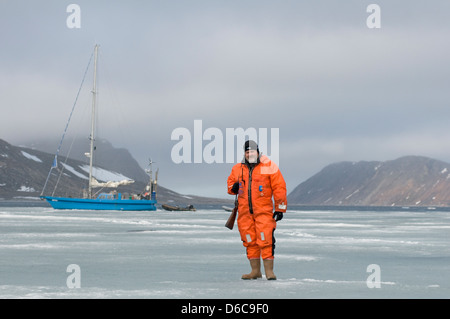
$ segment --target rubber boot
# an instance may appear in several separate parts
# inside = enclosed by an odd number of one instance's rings
[[[274,264],[274,260],[272,259],[265,259],[263,260],[265,271],[267,281],[268,280],[276,280],[277,278],[274,273],[273,270]]]
[[[257,259],[250,259],[251,272],[249,274],[245,274],[240,277],[244,280],[249,280],[253,279],[262,278],[261,269],[261,263],[259,258]]]

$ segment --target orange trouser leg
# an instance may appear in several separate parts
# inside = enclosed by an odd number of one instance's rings
[[[274,232],[276,228],[276,223],[273,217],[273,213],[272,212],[268,213],[264,213],[256,214],[255,223],[256,228],[257,242],[258,245],[261,249],[261,257],[264,259],[274,259],[275,240],[274,236]]]
[[[248,259],[258,259],[261,257],[264,259],[274,259],[274,254],[275,240],[273,234],[276,227],[276,223],[272,216],[272,213],[255,213],[253,214],[242,214],[238,220],[238,226],[243,244],[247,250],[247,255]]]

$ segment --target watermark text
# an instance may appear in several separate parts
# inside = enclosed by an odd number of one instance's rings
[[[67,28],[72,29],[77,29],[81,28],[81,9],[79,5],[77,4],[71,4],[67,6],[66,11],[68,13],[72,13],[67,17],[66,22],[66,24]]]
[[[75,264],[71,264],[67,266],[66,272],[71,273],[67,278],[66,283],[66,284],[69,289],[77,288],[81,288],[81,270],[79,265]]]
[[[268,128],[249,128],[245,129],[241,127],[237,128],[226,128],[224,133],[220,128],[211,127],[203,129],[203,120],[194,120],[194,125],[192,130],[182,127],[177,128],[172,131],[171,138],[172,141],[179,141],[172,147],[171,154],[171,158],[173,162],[177,164],[184,163],[205,163],[209,164],[216,163],[234,163],[239,162],[243,159],[244,153],[243,147],[246,140],[253,140],[257,142],[259,147],[260,153],[266,155],[275,163],[279,166],[279,128],[270,128],[270,152],[269,154]]]

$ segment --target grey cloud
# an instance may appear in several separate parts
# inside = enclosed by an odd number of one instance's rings
[[[100,106],[105,112],[100,124],[108,124],[100,132],[118,146],[128,148],[144,166],[149,155],[159,163],[162,184],[182,192],[222,196],[222,188],[231,164],[174,164],[169,156],[172,148],[171,132],[178,127],[192,128],[194,119],[202,119],[205,127],[231,127],[280,128],[280,166],[291,189],[329,163],[335,161],[369,159],[384,160],[413,153],[450,161],[450,152],[446,151],[450,72],[449,66],[450,46],[447,40],[450,23],[447,18],[450,7],[449,1],[380,1],[382,24],[379,30],[368,29],[365,24],[367,16],[366,8],[372,1],[158,1],[144,2],[78,1],[82,11],[81,30],[69,30],[65,24],[67,4],[56,1],[8,1],[0,3],[0,37],[6,44],[0,53],[0,78],[2,115],[0,119],[0,137],[14,144],[32,138],[61,135],[94,43],[100,43]],[[88,77],[82,103],[89,105],[90,78]]]

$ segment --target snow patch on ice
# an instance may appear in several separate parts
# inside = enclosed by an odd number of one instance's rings
[[[311,238],[315,238],[316,236],[312,234],[307,233],[295,230],[293,231],[286,231],[280,230],[282,231],[278,231],[287,235],[298,237]]]
[[[27,250],[44,249],[54,249],[61,248],[61,246],[60,245],[45,243],[28,243],[24,244],[0,244],[0,248],[3,249],[23,249]]]
[[[336,284],[350,284],[361,283],[366,284],[366,282],[358,281],[353,281],[339,280],[321,279],[306,278],[301,280],[301,281],[311,283],[317,283]],[[395,282],[391,282],[387,281],[385,282],[381,282],[381,284],[386,285],[396,285],[396,283]]]
[[[300,261],[316,261],[320,259],[319,257],[311,256],[300,255],[286,254],[277,254],[276,257],[276,259],[284,259]]]
[[[434,285],[428,285],[427,288],[440,288],[440,285],[436,284],[432,284]]]

